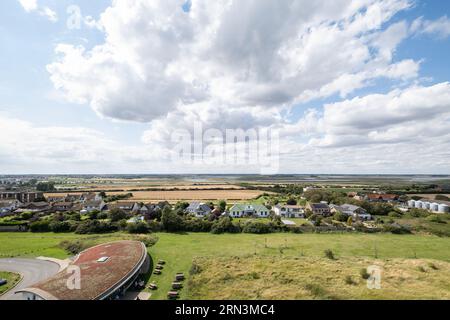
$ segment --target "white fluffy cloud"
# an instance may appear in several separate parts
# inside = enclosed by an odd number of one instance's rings
[[[39,5],[37,0],[18,0],[19,2],[26,12],[38,12],[39,15],[46,17],[49,21],[53,22],[57,22],[58,21],[58,17],[57,13],[48,7],[46,6],[41,6]]]
[[[450,19],[446,16],[445,16],[433,21],[423,19],[423,17],[417,19],[412,23],[411,27],[411,31],[415,33],[422,34],[426,34],[437,35],[438,37],[445,38],[450,36]]]
[[[47,67],[55,87],[63,91],[69,100],[90,104],[99,115],[117,119],[147,122],[166,117],[172,112],[179,113],[193,105],[226,106],[231,109],[261,107],[265,108],[284,107],[339,93],[343,96],[365,86],[374,78],[407,79],[415,77],[419,67],[418,62],[411,60],[393,62],[393,57],[396,47],[406,36],[406,23],[399,23],[384,31],[380,29],[395,13],[411,6],[408,0],[370,0],[351,2],[346,0],[330,1],[226,1],[193,0],[190,12],[182,11],[183,0],[133,1],[116,0],[101,16],[99,21],[105,33],[105,42],[91,49],[64,44],[57,46],[58,60]]]

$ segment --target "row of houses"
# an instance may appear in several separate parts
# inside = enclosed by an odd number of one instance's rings
[[[450,206],[448,203],[442,202],[438,202],[424,201],[426,200],[420,201],[411,200],[409,201],[408,202],[408,208],[411,209],[415,208],[418,209],[422,209],[438,213],[449,213],[450,211]]]

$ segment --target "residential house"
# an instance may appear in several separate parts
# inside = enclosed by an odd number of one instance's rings
[[[73,204],[72,202],[57,202],[52,204],[52,209],[55,211],[59,212],[63,212],[72,210]]]
[[[276,205],[273,209],[276,215],[286,218],[304,218],[305,216],[305,208],[300,206],[294,205]]]
[[[84,193],[79,197],[79,201],[80,201],[83,203],[90,201],[102,201],[103,199],[103,197],[99,194],[101,193],[95,193],[89,192],[91,193]]]
[[[358,206],[353,205],[349,204],[344,204],[339,206],[337,205],[331,205],[331,212],[334,213],[340,212],[346,216],[354,218],[358,220],[371,220],[372,216],[364,209]]]
[[[16,200],[10,200],[6,201],[0,201],[0,215],[4,215],[3,216],[7,215],[11,213],[17,209],[22,205],[23,205],[20,201]]]
[[[394,194],[382,194],[375,193],[371,194],[367,194],[365,200],[367,200],[371,202],[395,202],[399,200],[399,196]]]
[[[331,211],[329,206],[325,203],[308,203],[307,208],[309,210],[314,214],[325,216],[329,216],[331,215]]]
[[[96,210],[99,211],[103,211],[106,205],[104,201],[102,200],[93,200],[89,201],[85,201],[82,205],[82,208],[81,213],[86,214],[84,213],[89,213]]]
[[[45,202],[31,202],[33,203],[28,203],[21,206],[19,206],[21,207],[15,211],[18,213],[27,212],[38,213],[42,213],[51,211],[51,207],[49,203]]]
[[[186,210],[185,210],[187,213],[195,215],[197,217],[204,217],[210,214],[212,210],[211,209],[209,206],[204,203],[198,202],[192,202]]]
[[[39,201],[39,200],[44,198],[44,194],[41,192],[0,192],[0,200],[17,200],[21,202],[22,203],[30,203],[35,201]]]
[[[53,195],[51,196],[47,196],[46,199],[48,202],[53,203],[59,203],[66,202],[66,195]]]
[[[238,218],[241,217],[269,217],[270,213],[269,209],[262,205],[242,204],[235,204],[230,208],[229,212],[229,216]]]
[[[117,209],[122,210],[129,213],[138,213],[141,208],[141,206],[139,203],[133,202],[119,202],[115,203],[110,203],[105,206],[107,206],[106,210],[110,210]]]

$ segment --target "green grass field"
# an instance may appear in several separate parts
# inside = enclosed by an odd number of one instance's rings
[[[2,286],[0,286],[0,296],[16,286],[16,284],[20,281],[21,277],[19,274],[7,272],[1,272],[0,270],[0,279],[4,279],[7,280],[7,284]]]
[[[333,250],[338,259],[353,258],[367,258],[390,259],[396,258],[405,259],[432,259],[450,262],[450,238],[441,238],[433,236],[417,235],[363,234],[277,234],[262,235],[242,234],[234,234],[215,235],[206,233],[176,234],[158,233],[159,241],[154,247],[148,248],[153,260],[164,259],[167,263],[161,276],[152,275],[149,282],[156,282],[160,288],[152,293],[152,299],[166,299],[166,295],[177,272],[184,272],[188,277],[194,258],[208,258],[212,259],[221,258],[254,256],[263,258],[278,257],[287,258],[310,257],[323,257],[324,250],[329,249]],[[68,234],[0,233],[0,257],[24,256],[28,257],[47,256],[59,258],[67,257],[67,254],[57,246],[62,240],[85,239],[94,242],[107,242],[126,237],[128,235],[117,234],[94,236],[84,236]],[[181,298],[190,298],[189,288],[185,287],[181,292]]]

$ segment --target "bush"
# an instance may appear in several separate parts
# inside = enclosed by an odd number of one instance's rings
[[[391,211],[388,215],[389,217],[394,218],[401,218],[402,216],[401,214],[395,211]]]
[[[212,222],[208,220],[206,220],[194,218],[194,219],[185,220],[184,223],[184,230],[190,232],[210,232],[212,227]]]
[[[230,233],[237,233],[241,232],[240,227],[234,224],[233,223],[230,217],[224,216],[215,221],[212,225],[211,229],[211,233],[215,234]]]
[[[60,241],[59,247],[63,249],[70,254],[75,255],[76,255],[92,246],[88,243],[84,241],[77,240],[73,241],[66,240],[61,242]]]
[[[55,233],[59,233],[70,232],[71,230],[71,225],[70,223],[66,221],[62,222],[57,221],[53,221],[49,223],[49,227],[51,231]]]
[[[88,220],[83,222],[78,225],[75,231],[75,233],[80,234],[89,234],[102,233],[106,233],[110,232],[117,231],[117,226],[115,226],[108,222],[101,222],[97,220]]]
[[[450,198],[444,195],[436,195],[435,198],[435,200],[442,201],[450,201]]]
[[[138,223],[132,223],[127,225],[126,229],[128,233],[133,234],[145,234],[150,232],[150,230],[147,224],[148,223],[140,222]]]
[[[169,232],[176,232],[183,231],[184,229],[184,219],[169,208],[167,206],[163,211],[161,218],[162,225],[164,229],[165,230]]]
[[[336,212],[333,217],[334,220],[341,222],[346,222],[348,221],[348,217],[342,213],[340,212]]]
[[[348,286],[349,285],[355,285],[356,283],[351,276],[348,275],[347,277],[346,275],[345,282]]]
[[[399,224],[393,223],[391,224],[385,224],[383,227],[383,228],[385,232],[389,232],[393,234],[411,234],[411,230],[405,226]]]
[[[414,208],[416,209],[411,209],[408,213],[411,217],[420,218],[425,218],[429,216],[430,214],[427,210],[419,209]]]
[[[147,247],[151,247],[155,245],[159,240],[160,239],[156,236],[152,235],[138,235],[140,236],[135,236],[134,235],[133,240],[142,242]]]
[[[431,215],[427,217],[426,220],[431,222],[438,223],[446,224],[446,221],[443,220],[441,216],[437,215]]]
[[[127,218],[128,217],[127,213],[122,210],[118,209],[114,209],[110,211],[108,217],[111,221],[112,222],[116,222]]]
[[[270,225],[266,223],[259,221],[251,221],[246,223],[243,227],[242,232],[246,233],[259,234],[264,234],[271,233],[272,231]]]
[[[367,269],[364,268],[360,270],[360,274],[362,278],[362,279],[367,280],[370,278],[370,274],[368,273]]]
[[[335,257],[333,251],[329,249],[328,249],[324,251],[325,257],[331,260],[335,260]]]
[[[38,221],[31,223],[29,227],[30,227],[31,232],[50,232],[50,228],[49,224],[50,224],[48,220],[41,220],[39,221]]]

